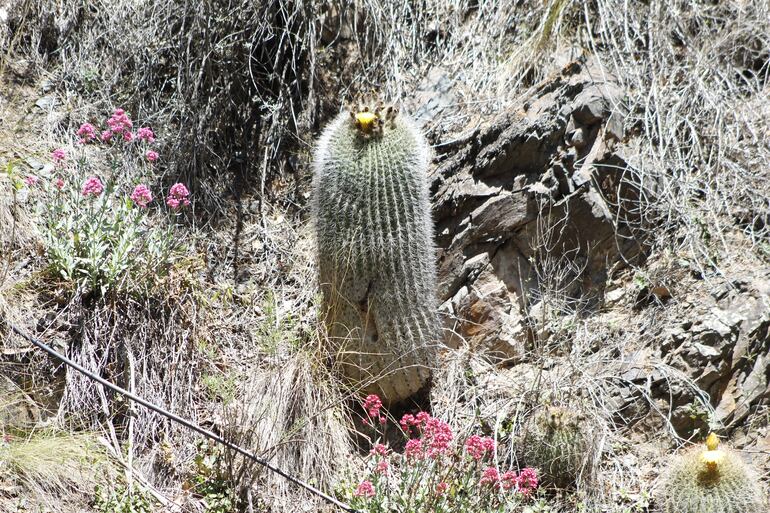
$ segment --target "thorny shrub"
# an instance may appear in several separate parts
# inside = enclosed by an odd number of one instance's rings
[[[176,241],[171,222],[164,228],[152,225],[148,212],[159,208],[152,191],[142,180],[151,177],[158,154],[150,148],[155,141],[155,135],[149,127],[141,127],[134,133],[132,121],[123,109],[115,109],[101,132],[92,123],[83,123],[77,131],[77,142],[71,149],[57,148],[51,154],[54,168],[51,179],[45,181],[31,175],[11,181],[18,188],[27,186],[31,195],[37,195],[43,219],[43,236],[51,272],[77,285],[82,292],[135,291],[149,288],[158,277],[165,274],[172,259]],[[189,203],[189,190],[179,182],[171,187],[165,202],[168,211],[176,217]],[[136,175],[142,179],[131,182]]]
[[[421,411],[416,414],[405,414],[399,423],[406,440],[403,454],[399,454],[380,442],[382,436],[377,438],[365,460],[366,468],[364,479],[355,481],[340,493],[358,511],[366,512],[465,513],[482,511],[502,513],[524,511],[547,511],[544,500],[536,497],[538,488],[538,477],[535,469],[525,468],[516,471],[512,469],[502,472],[495,464],[496,443],[491,437],[473,435],[458,443],[450,426],[442,420]],[[379,436],[388,419],[381,413],[382,402],[377,395],[369,395],[363,405],[367,415],[366,422]]]

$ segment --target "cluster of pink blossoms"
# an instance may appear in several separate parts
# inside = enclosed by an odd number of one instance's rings
[[[147,186],[143,184],[138,184],[135,188],[130,197],[131,200],[142,208],[146,208],[153,198],[152,194],[150,190]]]
[[[183,183],[177,183],[171,186],[166,202],[167,205],[174,210],[176,210],[184,206],[189,206],[190,203],[188,199],[189,192]]]
[[[102,194],[104,187],[101,181],[98,177],[94,176],[90,176],[83,185],[80,193],[84,196],[98,196]]]
[[[505,490],[517,492],[525,496],[531,495],[536,489],[539,483],[535,469],[529,467],[522,469],[520,473],[510,470],[500,475],[499,471],[494,467],[491,466],[484,469],[482,476],[479,482],[480,486],[489,486],[498,489],[501,487]]]
[[[144,141],[148,143],[153,143],[155,140],[155,136],[152,130],[148,127],[142,127],[137,130],[136,137],[139,141]]]
[[[467,439],[465,443],[465,449],[468,455],[476,460],[480,460],[486,456],[494,453],[495,449],[495,443],[493,439],[489,437],[482,437],[478,435],[473,435]]]
[[[102,131],[98,139],[105,143],[111,142],[114,138],[121,137],[126,142],[130,142],[136,140],[150,144],[155,142],[155,135],[151,128],[147,127],[140,127],[135,134],[132,130],[134,124],[124,109],[117,108],[106,122],[108,128]],[[90,123],[83,123],[77,131],[81,145],[97,140],[97,132],[95,127]],[[158,153],[152,150],[145,151],[145,158],[150,162],[154,162],[158,160]],[[57,163],[56,155],[54,159]]]
[[[66,151],[62,148],[56,148],[52,153],[52,158],[54,162],[57,166],[62,166],[66,158]]]
[[[358,486],[354,494],[357,497],[364,497],[369,498],[373,497],[376,493],[375,489],[372,483],[367,480],[363,480]]]
[[[88,123],[83,123],[79,128],[77,132],[79,139],[79,143],[84,144],[90,142],[96,138],[96,129],[92,124]]]
[[[369,424],[370,419],[372,422],[376,421],[384,425],[387,421],[386,417],[381,413],[382,403],[381,399],[375,394],[371,394],[366,397],[363,404],[363,407],[367,414],[368,418],[364,420],[364,423]]]
[[[102,132],[102,140],[106,142],[112,139],[113,136],[122,135],[125,142],[130,142],[133,138],[133,134],[131,130],[133,127],[133,123],[123,109],[118,108],[113,111],[112,116],[106,121],[109,129]]]
[[[408,459],[420,459],[426,456],[433,459],[450,452],[453,435],[451,428],[447,423],[430,415],[426,412],[421,411],[415,415],[407,414],[402,417],[400,424],[406,434],[411,435],[413,430],[421,434],[421,438],[413,438],[407,442],[405,453]]]
[[[414,466],[419,462],[439,461],[439,467],[459,461],[458,471],[468,476],[477,475],[478,491],[486,490],[496,496],[502,492],[514,493],[524,497],[530,497],[538,487],[538,479],[536,469],[525,468],[518,472],[512,470],[502,473],[494,466],[482,466],[482,461],[487,458],[493,458],[496,450],[496,444],[493,438],[477,435],[469,436],[462,445],[463,452],[455,452],[452,446],[454,436],[450,427],[447,423],[432,416],[426,412],[422,411],[415,414],[404,414],[399,423],[403,431],[409,438],[405,445],[403,456],[407,466],[396,465],[394,473],[390,473],[390,449],[381,443],[374,443],[369,455],[377,459],[369,478],[373,481],[363,480],[354,492],[354,496],[369,499],[376,495],[375,484],[380,483],[381,475],[398,478],[406,472],[427,472],[436,464],[431,462],[428,466]],[[363,405],[369,418],[376,420],[384,416],[381,412],[382,404],[378,396],[372,395],[366,397]],[[448,475],[442,475],[442,480],[435,485],[435,496],[445,496],[455,481]],[[457,477],[456,485],[463,489],[466,478]],[[394,462],[399,463],[398,457]]]

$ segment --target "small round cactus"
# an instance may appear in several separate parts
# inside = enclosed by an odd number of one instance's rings
[[[533,423],[528,429],[520,444],[522,455],[526,464],[540,470],[543,482],[562,488],[590,481],[594,474],[594,464],[596,457],[595,429],[585,416],[560,407],[551,406],[536,416]]]
[[[713,432],[707,437],[705,450],[700,446],[687,451],[672,462],[671,466],[667,472],[657,498],[657,510],[661,513],[766,513],[768,509],[764,494],[755,475],[736,453],[726,448],[719,448],[719,438]]]
[[[408,119],[393,109],[378,107],[371,110],[367,107],[339,115],[322,133],[315,156],[312,210],[317,240],[319,275],[327,330],[344,375],[363,393],[376,393],[387,403],[396,403],[412,396],[429,382],[433,351],[438,339],[435,260],[427,178],[429,151],[424,138]]]

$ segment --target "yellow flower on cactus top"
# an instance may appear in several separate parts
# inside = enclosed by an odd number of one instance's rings
[[[715,433],[711,433],[706,440],[706,444],[707,450],[702,453],[701,458],[707,469],[711,472],[713,472],[717,470],[719,464],[724,459],[724,452],[718,449],[719,439]]]

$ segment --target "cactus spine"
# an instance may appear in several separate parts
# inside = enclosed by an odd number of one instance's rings
[[[657,500],[659,513],[764,513],[768,511],[766,499],[757,478],[736,453],[728,449],[718,448],[719,440],[713,432],[706,440],[706,451],[701,447],[697,447],[684,453],[673,462],[665,477]]]
[[[433,242],[427,176],[429,150],[424,138],[409,120],[391,110],[365,108],[352,116],[342,113],[325,130],[316,149],[312,207],[317,240],[319,273],[326,325],[344,375],[364,393],[378,393],[386,403],[395,403],[410,397],[429,381],[433,349],[438,340],[436,304],[435,252]]]

